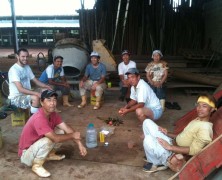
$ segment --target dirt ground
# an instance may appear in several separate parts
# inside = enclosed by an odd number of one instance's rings
[[[117,179],[140,180],[144,179],[157,180],[166,180],[174,174],[170,169],[164,171],[150,174],[142,171],[144,153],[141,139],[142,129],[138,122],[134,113],[131,113],[122,118],[125,124],[118,126],[116,126],[113,134],[106,138],[106,140],[110,144],[107,146],[99,142],[97,147],[93,149],[88,149],[88,153],[86,157],[79,156],[77,146],[71,142],[64,143],[57,151],[66,155],[66,159],[55,162],[50,161],[45,163],[44,167],[52,173],[51,177],[49,178],[54,180],[61,179],[67,180],[72,179],[106,180]],[[105,102],[100,110],[95,111],[90,104],[81,110],[76,107],[81,102],[77,92],[72,100],[73,107],[68,108],[62,107],[60,101],[58,108],[62,110],[61,115],[64,121],[70,125],[75,129],[81,132],[82,136],[82,142],[85,143],[85,136],[86,128],[89,123],[93,123],[99,132],[102,127],[107,129],[107,125],[101,120],[96,117],[108,118],[109,117],[118,117],[117,113],[119,108],[125,105],[125,103],[118,101],[119,91],[107,90],[105,93]],[[12,127],[10,115],[5,119],[0,121],[0,126],[2,130],[4,145],[0,152],[0,180],[31,180],[40,179],[32,172],[30,168],[21,164],[17,155],[18,139],[23,127]],[[167,101],[178,102],[182,108],[182,110],[172,110],[166,109],[161,119],[157,121],[158,125],[165,127],[172,131],[174,122],[194,107],[196,96],[186,95],[182,89],[168,89],[167,94]],[[11,60],[5,61],[6,58],[0,58],[1,68],[7,70],[10,64],[12,64],[16,61]],[[136,145],[130,150],[127,145],[129,141],[133,141]],[[5,57],[2,53],[0,49],[0,54]],[[6,53],[13,52],[14,51],[10,51]]]

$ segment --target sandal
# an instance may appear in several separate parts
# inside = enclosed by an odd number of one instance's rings
[[[173,105],[173,109],[180,110],[181,110],[181,107],[180,106],[177,102],[173,102],[172,105]]]

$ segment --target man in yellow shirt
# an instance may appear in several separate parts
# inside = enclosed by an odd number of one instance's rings
[[[145,138],[143,143],[146,156],[148,163],[144,165],[143,170],[146,172],[155,172],[161,170],[167,169],[167,159],[174,153],[186,154],[192,156],[196,154],[201,151],[201,149],[212,141],[213,136],[213,132],[212,128],[213,124],[209,120],[211,113],[216,110],[216,100],[211,96],[206,94],[200,96],[197,101],[196,109],[197,113],[197,118],[191,121],[184,129],[181,133],[177,135],[169,132],[165,129],[156,125],[152,120],[146,119],[143,123],[143,130]],[[175,139],[175,143],[173,143],[173,139]]]

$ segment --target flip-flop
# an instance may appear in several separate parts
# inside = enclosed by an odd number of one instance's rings
[[[167,101],[165,104],[165,107],[168,109],[174,109],[173,104],[172,103]]]

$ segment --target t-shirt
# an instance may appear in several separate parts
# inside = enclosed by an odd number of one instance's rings
[[[201,121],[200,122],[199,118],[195,118],[197,119],[192,120],[176,138],[176,141],[177,145],[185,147],[190,147],[189,155],[194,155],[198,153],[201,149],[212,141],[213,135],[213,131],[212,129],[213,125],[211,122]]]
[[[148,108],[150,108],[161,109],[161,105],[159,100],[156,95],[147,83],[142,79],[140,79],[135,89],[134,85],[133,87],[132,85],[131,90],[130,98],[138,102],[139,103],[145,103],[144,106]]]
[[[48,79],[51,79],[56,82],[59,82],[61,77],[64,76],[64,71],[63,67],[62,67],[55,69],[53,64],[52,64],[50,65],[49,65],[46,69],[41,75],[39,79],[42,82],[46,84],[48,84]]]
[[[8,75],[9,79],[9,99],[12,99],[20,95],[22,95],[24,94],[20,93],[16,86],[14,82],[20,82],[25,89],[31,90],[31,85],[30,81],[35,78],[35,77],[29,65],[25,65],[24,67],[21,66],[16,63],[9,69]]]
[[[123,62],[121,62],[118,66],[118,74],[120,75],[124,75],[124,79],[127,79],[127,75],[124,74],[128,71],[128,69],[132,68],[136,68],[136,63],[133,61],[131,59],[127,65]]]
[[[104,64],[100,63],[98,65],[95,69],[91,63],[87,65],[85,72],[85,76],[88,77],[89,77],[90,80],[95,81],[99,81],[101,78],[106,76],[106,68]]]
[[[31,117],[25,125],[22,131],[19,142],[19,146],[18,155],[20,156],[22,155],[22,151],[29,148],[30,146],[40,139],[44,137],[45,134],[50,132],[54,131],[54,128],[61,123],[62,123],[61,117],[56,113],[54,112],[50,114],[49,121],[46,117],[44,112],[42,108],[40,108],[38,112],[32,115]]]
[[[151,75],[153,81],[161,81],[162,78],[165,72],[168,68],[168,66],[166,62],[162,60],[158,63],[154,63],[153,61],[149,63],[148,64],[145,70],[148,74],[149,72],[149,75]]]

